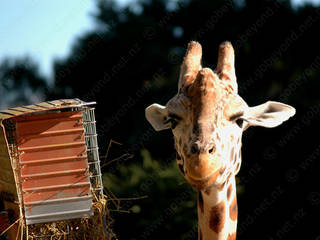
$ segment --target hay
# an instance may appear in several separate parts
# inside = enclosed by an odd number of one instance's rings
[[[111,224],[113,224],[113,220],[110,215],[110,211],[107,206],[107,199],[111,201],[110,196],[103,196],[106,198],[93,203],[94,216],[82,218],[51,222],[49,223],[42,223],[29,225],[25,225],[25,221],[22,217],[18,219],[5,230],[0,234],[1,236],[11,229],[14,225],[18,224],[16,236],[16,240],[20,239],[23,240],[66,240],[64,239],[73,240],[85,239],[92,240],[110,240],[117,239],[111,228]]]
[[[94,216],[84,218],[67,220],[63,221],[59,221],[48,223],[35,224],[31,225],[25,227],[26,239],[31,240],[58,240],[62,239],[75,240],[81,239],[98,240],[109,240],[114,239],[114,235],[111,230],[110,225],[110,219],[109,213],[106,207],[106,200],[103,199],[98,202],[93,203]],[[108,218],[105,220],[103,219]]]

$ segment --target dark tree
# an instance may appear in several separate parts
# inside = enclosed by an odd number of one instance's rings
[[[38,102],[44,100],[45,96],[44,92],[46,87],[46,80],[40,73],[37,64],[29,57],[23,57],[25,58],[15,59],[8,58],[3,60],[0,64],[0,96],[2,97],[2,101],[0,103],[1,108],[12,107],[16,106],[29,104]]]

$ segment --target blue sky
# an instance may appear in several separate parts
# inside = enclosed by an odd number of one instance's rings
[[[49,74],[51,69],[52,58],[65,56],[68,52],[70,46],[75,39],[85,31],[92,29],[93,23],[89,15],[94,11],[94,1],[90,0],[4,0],[0,2],[0,60],[6,56],[20,56],[29,55],[33,57],[36,61],[40,63],[42,72]]]
[[[95,5],[93,0],[2,0],[0,3],[0,61],[7,56],[12,56],[12,57],[29,55],[39,63],[41,68],[41,72],[47,75],[51,74],[53,59],[63,57],[67,55],[73,42],[86,31],[88,31],[94,27],[94,22],[90,16],[95,10]],[[310,2],[315,4],[319,4],[320,0],[291,0],[295,5],[299,5],[305,2]],[[118,0],[121,5],[131,0]]]

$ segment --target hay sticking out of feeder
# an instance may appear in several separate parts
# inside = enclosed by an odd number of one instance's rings
[[[28,239],[33,240],[40,240],[48,239],[53,240],[66,239],[73,240],[82,239],[109,240],[114,239],[114,235],[109,225],[112,223],[112,219],[110,219],[109,212],[106,206],[106,200],[102,199],[98,202],[93,203],[94,216],[77,219],[73,219],[69,220],[59,221],[48,223],[35,224],[31,225],[25,227],[25,231],[28,235]],[[104,216],[106,216],[106,224],[104,221]]]
[[[29,225],[25,225],[23,217],[20,218],[4,231],[0,235],[1,236],[16,225],[17,227],[16,240],[62,240],[66,239],[71,240],[86,239],[91,240],[117,240],[116,236],[113,232],[111,226],[114,221],[110,215],[111,211],[120,211],[120,199],[112,197],[108,194],[103,197],[106,198],[93,203],[94,216],[82,218],[51,222],[49,223],[42,223]],[[111,202],[115,205],[116,209],[108,209],[108,202]]]

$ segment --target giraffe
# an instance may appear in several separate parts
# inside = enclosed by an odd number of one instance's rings
[[[292,107],[279,102],[269,101],[258,106],[250,107],[238,94],[237,84],[234,65],[234,51],[231,43],[227,41],[220,44],[218,52],[218,62],[214,72],[209,68],[201,68],[202,48],[198,42],[193,41],[188,44],[187,50],[180,71],[177,94],[164,105],[153,104],[146,108],[146,118],[156,131],[171,129],[174,137],[178,168],[187,181],[198,190],[197,202],[198,212],[198,240],[236,240],[236,234],[238,210],[237,204],[235,176],[239,171],[241,163],[241,144],[242,134],[249,126],[258,126],[270,128],[276,127],[294,115],[296,110]]]

